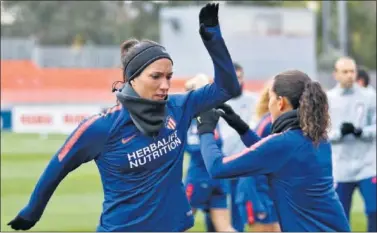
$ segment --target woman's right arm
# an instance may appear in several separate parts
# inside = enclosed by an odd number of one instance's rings
[[[201,152],[208,172],[211,177],[217,179],[243,177],[257,175],[261,175],[271,173],[281,168],[289,159],[292,153],[290,153],[291,147],[286,141],[284,135],[280,134],[273,134],[260,140],[240,153],[229,156],[224,156],[216,144],[211,133],[205,133],[200,136],[201,146]]]
[[[78,167],[83,163],[90,161],[100,154],[106,141],[108,133],[108,128],[105,119],[102,115],[95,115],[83,121],[71,134],[63,145],[52,158],[44,171],[35,187],[28,204],[19,214],[18,217],[31,222],[36,222],[40,219],[49,200],[56,188],[66,175]]]

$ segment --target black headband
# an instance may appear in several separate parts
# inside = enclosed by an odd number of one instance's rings
[[[136,45],[135,49],[138,51],[125,65],[124,70],[124,74],[127,78],[129,82],[143,71],[148,65],[157,60],[162,58],[166,58],[172,61],[173,64],[173,62],[169,54],[168,54],[163,46],[157,44],[153,44],[148,42],[143,42],[139,45]]]

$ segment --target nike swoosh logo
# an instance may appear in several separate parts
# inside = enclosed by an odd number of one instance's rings
[[[125,144],[127,143],[137,135],[135,134],[127,138],[122,139],[122,143]]]

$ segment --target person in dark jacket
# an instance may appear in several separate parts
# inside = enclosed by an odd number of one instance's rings
[[[101,176],[104,195],[103,210],[96,230],[102,232],[115,231],[119,232],[144,231],[185,231],[193,226],[194,220],[182,181],[184,150],[187,138],[187,131],[193,118],[199,113],[215,107],[238,95],[241,91],[233,65],[218,24],[218,4],[208,4],[199,12],[200,34],[205,46],[213,60],[215,73],[214,83],[184,94],[168,95],[172,76],[172,59],[164,48],[156,42],[131,40],[122,45],[122,60],[125,85],[116,94],[119,104],[104,114],[98,114],[88,118],[82,122],[53,157],[40,178],[31,196],[29,202],[9,224],[14,230],[28,230],[39,221],[49,200],[61,181],[72,171],[84,163],[94,160]]]

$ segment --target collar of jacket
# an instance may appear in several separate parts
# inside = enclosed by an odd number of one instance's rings
[[[276,119],[272,125],[272,133],[280,133],[287,130],[293,129],[297,129],[301,128],[298,114],[298,109],[294,109],[296,110],[289,111],[285,113],[284,113]]]
[[[159,101],[150,100],[142,98],[138,95],[129,83],[126,83],[122,89],[122,90],[116,93],[117,98],[124,108],[128,110],[132,121],[139,130],[145,135],[152,137],[156,137],[163,126],[166,116],[166,109],[167,99]]]
[[[344,95],[349,95],[354,93],[355,91],[355,84],[351,86],[353,87],[349,88],[344,88],[339,85],[341,84],[337,84],[336,87],[339,93],[339,94]]]

